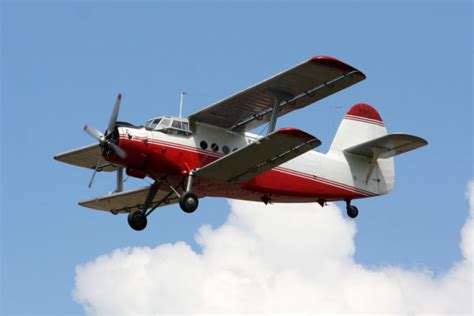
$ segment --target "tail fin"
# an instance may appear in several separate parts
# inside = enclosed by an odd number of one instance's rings
[[[387,135],[387,131],[385,127],[382,119],[378,112],[374,108],[367,104],[360,103],[351,107],[344,117],[337,131],[328,153],[342,153],[344,149],[351,147],[376,138]]]
[[[353,106],[346,114],[339,127],[329,150],[328,154],[342,156],[347,160],[356,186],[362,188],[367,189],[378,194],[384,194],[389,192],[393,188],[395,172],[393,156],[427,145],[426,139],[402,133],[392,134],[388,134],[381,117],[377,111],[369,105],[360,103]]]
[[[385,194],[392,190],[395,176],[394,158],[380,159],[375,161],[371,161],[367,158],[349,154],[344,150],[358,145],[388,135],[387,130],[379,113],[371,105],[360,103],[351,107],[344,117],[337,131],[328,153],[330,155],[338,156],[344,159],[349,163],[355,186],[379,194]]]

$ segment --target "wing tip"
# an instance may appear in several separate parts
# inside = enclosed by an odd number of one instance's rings
[[[321,141],[316,137],[308,133],[296,128],[292,128],[288,127],[289,128],[281,128],[276,131],[276,132],[280,133],[306,141],[314,140],[320,143],[321,145]]]
[[[309,59],[310,62],[322,64],[327,66],[336,68],[346,72],[355,71],[357,71],[362,77],[362,79],[365,79],[366,77],[364,73],[350,65],[343,62],[335,58],[330,56],[321,55],[319,56],[315,56]]]

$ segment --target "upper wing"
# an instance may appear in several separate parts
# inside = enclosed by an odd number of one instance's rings
[[[301,108],[365,79],[365,75],[358,70],[334,58],[325,56],[317,56],[292,68],[233,95],[189,116],[191,122],[200,122],[237,131],[248,131],[269,121],[274,103],[274,93],[284,97],[280,104],[279,117],[296,109]]]
[[[404,133],[393,133],[351,147],[344,150],[344,152],[369,158],[384,158],[388,158],[413,150],[428,144],[428,142],[422,138]]]
[[[106,161],[102,156],[101,150],[99,144],[93,144],[81,148],[58,154],[53,158],[62,162],[78,166],[87,168],[94,169],[98,166],[98,171],[113,171],[117,169],[114,165]]]
[[[197,176],[203,177],[211,179],[239,183],[245,182],[264,172],[288,161],[322,144],[317,138],[298,129],[284,128],[276,131],[246,146],[207,165],[196,172]]]
[[[150,187],[145,187],[145,188],[112,194],[89,200],[78,202],[81,206],[99,210],[108,211],[116,213],[126,213],[133,210],[142,208],[147,196]],[[154,206],[170,192],[167,191],[159,190],[156,194],[150,207]],[[174,193],[159,206],[174,204],[178,202],[178,198]]]

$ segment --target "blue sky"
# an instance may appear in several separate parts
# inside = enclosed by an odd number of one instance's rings
[[[1,259],[2,309],[6,314],[25,313],[81,313],[83,308],[71,299],[76,266],[117,248],[132,246],[155,246],[167,242],[185,241],[198,249],[193,237],[200,226],[207,224],[217,227],[226,220],[230,208],[224,199],[203,199],[197,212],[190,216],[173,206],[160,209],[151,217],[147,230],[139,233],[130,230],[124,216],[115,216],[78,207],[76,202],[114,190],[114,176],[100,173],[90,191],[87,186],[91,172],[55,162],[52,157],[57,153],[91,143],[91,139],[81,130],[85,123],[105,129],[117,92],[124,93],[120,119],[138,124],[153,116],[178,114],[179,91],[190,91],[185,101],[185,113],[190,113],[315,55],[331,55],[365,72],[367,79],[357,85],[280,120],[278,126],[293,126],[309,132],[323,141],[320,151],[326,151],[345,111],[354,103],[365,102],[377,107],[390,132],[407,132],[427,138],[429,146],[398,158],[395,190],[386,196],[356,202],[361,214],[357,220],[356,261],[367,266],[398,265],[405,267],[425,267],[442,276],[461,257],[459,232],[467,215],[466,184],[472,177],[472,34],[472,4],[468,1],[408,1],[379,3],[375,1],[297,2],[173,2],[53,1],[3,1],[1,9],[1,93],[2,176]],[[129,180],[126,189],[147,184]]]

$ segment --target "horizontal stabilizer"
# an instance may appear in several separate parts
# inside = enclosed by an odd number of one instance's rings
[[[404,133],[396,133],[392,134],[389,134],[345,149],[344,152],[347,153],[364,157],[371,159],[384,158],[388,158],[413,150],[428,144],[428,142],[422,138]]]
[[[289,128],[283,128],[257,140],[252,143],[213,162],[197,171],[195,175],[210,179],[238,183],[246,182],[260,174],[292,159],[322,144],[316,137],[297,129]]]
[[[62,153],[55,156],[54,159],[66,163],[85,168],[94,169],[98,166],[98,171],[114,171],[118,168],[105,160],[102,156],[101,149],[98,144],[93,144],[77,149]]]
[[[111,194],[93,199],[79,202],[80,207],[81,206],[98,210],[107,211],[117,213],[126,213],[133,210],[142,208],[147,196],[150,187],[145,187],[145,188]],[[150,207],[154,206],[170,192],[163,190],[158,190]],[[173,193],[164,203],[159,206],[174,204],[178,202],[178,197]]]

